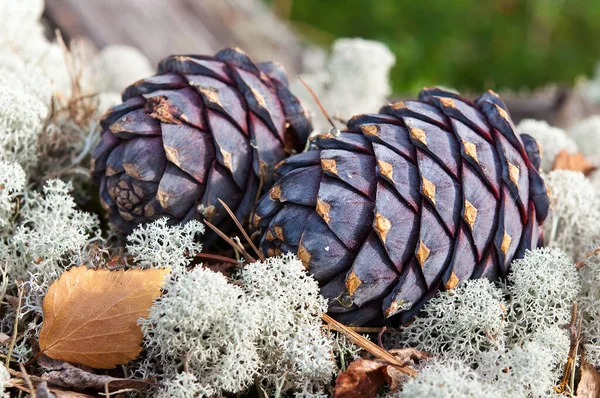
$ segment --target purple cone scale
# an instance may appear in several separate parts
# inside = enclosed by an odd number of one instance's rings
[[[225,49],[213,56],[172,56],[160,61],[157,75],[141,80],[124,90],[122,97],[123,103],[110,109],[101,121],[102,137],[92,157],[92,172],[100,188],[100,201],[116,228],[128,234],[138,224],[167,216],[173,223],[196,219],[206,219],[224,231],[230,229],[232,221],[218,201],[222,199],[235,213],[239,220],[247,220],[259,194],[259,189],[272,183],[273,167],[288,155],[303,150],[311,129],[310,122],[298,99],[289,92],[286,74],[281,67],[273,63],[256,64],[239,49]],[[204,237],[205,246],[216,239],[211,230]]]
[[[273,187],[258,203],[253,223],[262,233],[261,248],[268,256],[284,252],[295,252],[321,285],[322,294],[329,299],[329,313],[344,324],[355,325],[408,322],[426,301],[442,289],[452,289],[466,279],[484,277],[492,279],[505,276],[512,260],[541,244],[541,226],[549,210],[549,201],[544,183],[539,174],[540,152],[532,137],[516,135],[506,107],[497,95],[491,91],[472,102],[458,95],[438,89],[424,89],[416,101],[397,102],[381,108],[380,113],[355,116],[348,123],[347,130],[325,133],[312,138],[310,150],[284,160],[276,168],[277,179]]]

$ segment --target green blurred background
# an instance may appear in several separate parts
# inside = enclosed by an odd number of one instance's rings
[[[423,86],[442,84],[464,91],[480,91],[486,88],[500,89],[505,88],[519,89],[540,87],[550,82],[573,84],[579,76],[593,75],[595,66],[600,59],[600,0],[353,0],[266,0],[282,18],[288,19],[305,38],[326,48],[338,37],[361,37],[385,42],[398,58],[391,75],[394,92],[398,94],[414,94]]]

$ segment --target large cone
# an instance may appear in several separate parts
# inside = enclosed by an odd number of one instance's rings
[[[329,311],[341,322],[352,325],[379,323],[393,316],[401,323],[407,322],[438,289],[452,289],[466,279],[484,277],[493,279],[506,275],[510,262],[541,243],[541,225],[548,214],[549,202],[544,183],[538,172],[540,157],[537,145],[531,137],[516,135],[506,107],[495,93],[489,91],[473,103],[455,94],[437,89],[426,89],[420,93],[418,100],[394,103],[381,109],[379,114],[358,115],[349,121],[348,129],[338,134],[325,132],[312,140],[312,150],[289,158],[277,166],[278,180],[258,204],[254,222],[263,232],[261,248],[268,255],[284,252],[295,252],[322,285],[322,292],[329,300]]]

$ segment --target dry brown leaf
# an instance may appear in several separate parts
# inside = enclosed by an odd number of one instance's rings
[[[8,336],[8,335],[4,333],[0,333],[0,344],[9,344],[11,340],[11,336]]]
[[[382,361],[359,358],[351,363],[346,370],[337,377],[335,383],[335,398],[368,398],[376,396],[379,390],[387,381],[387,375],[384,369],[389,365]]]
[[[565,148],[559,152],[554,161],[553,170],[568,170],[579,171],[583,173],[584,175],[588,175],[597,168],[592,164],[580,153],[571,154]]]
[[[54,398],[94,398],[95,396],[77,392],[73,391],[60,389],[56,388],[49,388],[50,392],[54,395]]]
[[[402,348],[400,349],[391,349],[388,351],[398,358],[401,362],[407,366],[415,362],[418,362],[432,357],[432,355],[426,352],[420,351],[413,348]],[[385,369],[388,376],[388,386],[391,391],[395,391],[407,380],[408,376],[405,373],[398,371],[395,367],[389,366]]]
[[[134,359],[140,354],[143,335],[137,323],[138,319],[146,317],[153,302],[160,294],[163,281],[169,271],[164,269],[132,270],[111,271],[104,269],[96,270],[83,267],[74,267],[64,273],[50,287],[43,303],[44,322],[40,331],[39,340],[40,351],[49,357],[92,367],[107,369]]]
[[[336,378],[335,387],[335,398],[344,398],[375,397],[383,385],[388,384],[390,391],[396,391],[403,382],[410,376],[403,372],[398,370],[397,366],[391,366],[389,362],[381,359],[371,359],[359,358],[351,363],[346,370]],[[403,366],[409,366],[415,362],[432,357],[430,354],[411,348],[403,348],[401,349],[392,349],[388,352],[396,357],[397,361]]]
[[[600,398],[600,374],[593,366],[583,359],[582,358],[581,369],[581,378],[578,385],[576,395],[577,397],[592,398]]]

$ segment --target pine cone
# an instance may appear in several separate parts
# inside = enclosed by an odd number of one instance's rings
[[[118,229],[128,234],[137,224],[168,216],[173,223],[203,217],[227,232],[232,221],[216,199],[224,200],[240,220],[247,219],[258,195],[259,187],[272,184],[273,166],[291,152],[303,150],[311,129],[310,122],[298,99],[289,92],[286,74],[281,67],[272,63],[254,64],[246,54],[237,49],[225,49],[213,56],[172,56],[160,61],[158,75],[137,82],[123,91],[123,104],[114,107],[101,119],[102,137],[93,154],[92,172],[100,187],[101,203]],[[206,246],[216,238],[210,231],[203,240]]]
[[[380,322],[395,315],[394,322],[406,323],[440,288],[451,289],[468,278],[487,277],[491,279],[506,275],[510,262],[541,243],[541,225],[548,214],[549,202],[544,183],[538,172],[540,162],[539,149],[531,136],[516,136],[505,105],[491,90],[473,103],[455,94],[437,89],[425,89],[420,93],[418,101],[397,102],[383,107],[379,114],[357,115],[349,121],[347,131],[323,133],[312,140],[312,150],[289,158],[277,166],[276,173],[280,176],[268,194],[259,200],[253,222],[255,226],[264,230],[260,248],[269,255],[290,251],[297,254],[322,287],[322,292],[329,300],[329,311],[341,322],[352,325]]]

